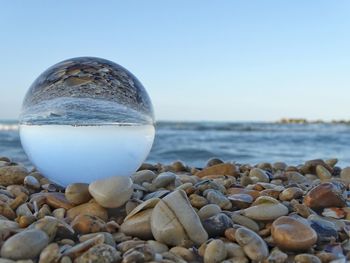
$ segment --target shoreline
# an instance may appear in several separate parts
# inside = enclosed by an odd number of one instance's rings
[[[13,260],[28,259],[32,262],[103,262],[134,262],[139,260],[158,262],[249,262],[253,261],[270,262],[329,262],[333,260],[343,262],[350,257],[349,241],[350,217],[348,194],[350,179],[350,168],[338,168],[336,159],[308,161],[299,166],[290,166],[284,162],[243,165],[225,162],[217,158],[208,159],[201,169],[189,167],[178,160],[169,165],[144,163],[132,177],[111,177],[88,184],[74,183],[64,188],[53,183],[37,171],[30,171],[5,157],[0,157],[1,210],[0,229],[9,233],[2,238],[1,257]],[[37,241],[30,245],[26,242],[28,238]]]

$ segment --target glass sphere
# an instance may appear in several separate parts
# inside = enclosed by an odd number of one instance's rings
[[[22,145],[29,159],[43,175],[55,182],[64,185],[75,182],[83,182],[87,183],[110,176],[128,176],[135,172],[146,158],[152,146],[155,132],[153,106],[146,91],[138,79],[126,69],[115,63],[104,59],[89,57],[82,57],[65,60],[51,67],[41,74],[30,87],[24,99],[20,116],[20,136]]]

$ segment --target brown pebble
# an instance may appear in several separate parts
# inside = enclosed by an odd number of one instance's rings
[[[20,216],[18,220],[19,225],[21,228],[25,228],[31,224],[36,221],[36,217],[34,216]]]
[[[105,222],[95,216],[87,215],[77,215],[71,223],[72,228],[77,232],[80,234],[85,234],[98,232],[102,232],[106,230]]]
[[[236,229],[232,228],[229,228],[225,230],[224,234],[227,239],[233,242],[235,242],[236,241],[235,236]]]
[[[106,208],[104,208],[98,204],[94,201],[90,201],[89,203],[82,204],[78,206],[72,208],[68,210],[66,215],[68,219],[72,220],[77,216],[81,214],[85,214],[98,217],[104,221],[107,221],[108,217],[108,213]]]
[[[77,205],[88,202],[92,197],[89,192],[88,187],[89,189],[89,185],[84,183],[75,183],[68,185],[65,190],[65,196],[68,201],[73,204]]]
[[[317,239],[317,233],[309,226],[294,218],[287,216],[282,216],[274,221],[272,225],[271,231],[273,240],[280,249],[288,251],[304,251],[310,248],[316,243]]]
[[[73,207],[73,205],[68,201],[63,193],[58,193],[54,192],[56,193],[48,193],[46,196],[46,203],[52,207],[55,208],[63,208],[67,210]]]
[[[7,218],[12,220],[16,218],[16,214],[8,204],[3,202],[0,202],[0,215],[5,216]]]
[[[8,166],[0,167],[0,185],[5,186],[21,184],[23,184],[25,176],[26,177],[28,173],[28,172],[26,168],[22,166],[17,165],[15,166]]]
[[[236,172],[236,168],[234,164],[226,163],[221,163],[223,164],[219,164],[208,167],[196,173],[196,176],[201,177],[199,178],[211,175],[224,175],[235,176],[239,175]]]
[[[342,207],[346,206],[346,201],[344,196],[343,195],[343,191],[340,186],[333,183],[323,183],[311,189],[307,194],[304,199],[304,204],[309,207],[313,209],[319,209],[331,207]]]
[[[24,203],[28,200],[28,195],[22,192],[18,194],[14,200],[10,203],[10,207],[13,209],[15,209],[19,206]]]

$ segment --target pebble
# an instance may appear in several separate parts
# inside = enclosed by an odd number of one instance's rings
[[[47,204],[54,208],[63,208],[67,210],[73,207],[73,205],[68,201],[63,193],[59,193],[53,192],[55,193],[49,193],[45,194]]]
[[[178,246],[170,249],[169,252],[170,252],[180,257],[186,261],[187,262],[191,262],[196,261],[196,257],[194,253],[188,249],[183,247]]]
[[[231,216],[232,221],[236,224],[238,224],[245,227],[250,229],[254,231],[254,232],[258,232],[260,228],[257,222],[252,219],[249,218],[245,216],[241,215],[238,213],[233,213]]]
[[[1,248],[1,257],[9,259],[17,260],[24,259],[33,259],[37,257],[44,248],[48,245],[49,241],[49,237],[45,232],[38,229],[30,229],[32,230],[27,230],[14,235],[5,241]]]
[[[208,167],[224,163],[221,159],[217,158],[211,158],[207,161],[206,166],[207,167]]]
[[[78,234],[83,234],[94,233],[104,231],[106,230],[106,226],[105,222],[98,218],[99,217],[83,214],[79,214],[81,215],[76,216],[70,225]]]
[[[134,183],[141,185],[142,183],[147,182],[151,183],[153,180],[153,179],[157,177],[157,174],[150,170],[140,170],[131,176],[131,180],[132,179]]]
[[[332,175],[329,170],[325,168],[325,167],[321,165],[317,165],[316,168],[316,175],[322,180],[320,181],[325,181],[331,179],[332,177]]]
[[[133,192],[133,182],[129,177],[125,176],[115,176],[93,182],[89,185],[89,191],[96,201],[98,203],[103,207],[110,208],[116,208],[121,206],[125,204],[130,198]]]
[[[261,196],[255,200],[251,207],[247,208],[243,210],[243,215],[244,215],[249,218],[257,220],[273,220],[280,217],[288,214],[288,208],[277,200],[271,197],[267,196]]]
[[[213,165],[203,169],[203,170],[196,173],[196,176],[200,177],[200,178],[213,175],[224,175],[233,176],[237,175],[236,170],[236,168],[234,164],[226,163],[223,163],[219,164]]]
[[[89,184],[72,184],[64,188],[51,182],[35,170],[30,173],[14,163],[0,164],[0,168],[7,167],[17,167],[7,169],[22,170],[24,175],[16,184],[0,185],[0,243],[6,248],[12,239],[31,231],[41,231],[46,238],[45,243],[35,256],[26,257],[20,260],[0,258],[0,262],[9,263],[57,262],[62,263],[85,262],[108,262],[112,261],[121,263],[134,262],[210,262],[237,263],[260,262],[268,263],[285,262],[345,262],[350,252],[349,231],[350,210],[347,206],[349,191],[349,183],[346,179],[347,168],[342,169],[336,166],[336,160],[313,160],[299,166],[288,166],[284,163],[261,163],[256,166],[225,163],[213,160],[205,169],[190,167],[181,162],[176,162],[169,165],[143,165],[138,172],[131,176],[131,195],[119,207],[103,207],[101,201],[112,202],[114,206],[120,201],[114,188],[107,192],[102,184],[98,185],[99,193],[108,194],[99,199],[90,195]],[[17,250],[12,254],[31,253],[21,238],[21,253]],[[112,255],[116,252],[118,256],[113,259],[102,255]],[[224,171],[231,168],[231,172]],[[297,254],[304,252],[310,254]]]
[[[243,209],[249,207],[253,202],[253,198],[251,195],[245,194],[232,194],[234,195],[229,195],[228,198],[230,201],[233,207],[240,209]]]
[[[104,237],[104,243],[112,246],[115,247],[116,243],[114,240],[113,235],[111,233],[105,232],[97,232],[95,233],[91,233],[79,236],[79,241],[82,242],[83,242],[90,239],[94,238],[99,235],[103,235]]]
[[[50,263],[58,261],[58,260],[60,256],[59,245],[56,243],[52,243],[50,244],[44,248],[40,254],[39,260],[38,263]]]
[[[269,252],[268,248],[264,240],[257,234],[251,230],[250,230],[246,228],[238,228],[235,233],[235,239],[240,246],[242,247],[245,253],[251,260],[256,261],[262,261],[269,256]]]
[[[208,200],[202,196],[196,194],[192,194],[189,198],[190,198],[190,202],[192,206],[198,209],[202,208],[203,207],[208,204]]]
[[[268,258],[267,257],[267,262],[272,263],[283,263],[287,261],[288,255],[277,248],[273,248],[271,252]]]
[[[216,240],[212,240],[207,246],[205,250],[204,257],[204,263],[218,263],[222,261],[226,258],[227,254],[227,252],[223,241],[219,239],[214,239]]]
[[[195,244],[201,244],[208,239],[208,234],[204,229],[200,220],[200,219],[190,204],[185,192],[181,190],[176,190],[159,201],[154,208],[151,217],[151,228],[153,235],[157,241],[170,245],[178,245],[188,239],[192,240]]]
[[[5,186],[21,184],[23,184],[25,176],[26,177],[28,173],[28,172],[26,168],[22,166],[19,166],[15,165],[17,166],[6,166],[0,167],[0,185]]]
[[[258,168],[254,168],[250,171],[249,176],[253,182],[264,182],[268,183],[270,180],[269,176],[268,175],[263,169]]]
[[[89,192],[89,185],[84,183],[74,183],[68,185],[65,190],[65,196],[67,200],[71,203],[75,205],[80,205],[80,204],[88,202],[92,197]]]
[[[101,219],[105,221],[107,221],[108,217],[108,213],[107,209],[104,208],[98,204],[94,201],[90,201],[90,202],[79,205],[72,208],[67,211],[66,215],[69,220],[73,220],[77,215],[84,214],[98,217]]]
[[[222,213],[220,213],[206,219],[202,222],[204,228],[210,237],[216,237],[223,236],[226,229],[230,228],[234,225],[233,224],[232,220],[226,215]]]
[[[218,205],[221,209],[227,210],[231,209],[232,205],[230,200],[223,194],[219,191],[215,190],[207,190],[206,197],[209,202],[209,203]]]
[[[253,200],[254,200],[260,196],[260,192],[259,191],[243,188],[232,187],[232,188],[227,189],[227,194],[232,194],[230,195],[239,194],[247,194],[251,196],[252,196]]]
[[[111,246],[106,244],[99,244],[90,248],[80,256],[76,259],[75,258],[74,263],[109,263],[120,262],[121,260],[121,253]]]
[[[224,243],[227,254],[227,258],[245,258],[245,254],[242,248],[238,244],[231,242],[226,242]]]
[[[282,216],[273,222],[271,232],[273,240],[280,249],[288,251],[304,251],[310,248],[316,243],[317,239],[317,234],[312,227],[301,222],[301,221],[291,217],[286,216]]]
[[[3,202],[0,202],[0,215],[1,215],[8,219],[14,219],[16,218],[16,214],[8,204]]]
[[[33,176],[29,175],[24,178],[24,185],[28,186],[29,188],[36,189],[40,189],[40,182]]]
[[[333,171],[332,167],[325,163],[323,160],[319,159],[315,159],[315,160],[306,161],[304,165],[300,167],[301,172],[304,174],[308,174],[308,173],[312,174],[316,174],[316,168],[319,164],[320,165],[324,167],[331,173],[333,172]]]
[[[342,207],[346,206],[346,202],[345,198],[343,194],[343,190],[341,186],[333,183],[323,183],[321,184],[316,186],[309,191],[306,195],[304,199],[304,204],[309,207],[313,209],[321,209],[331,207]]]
[[[16,222],[5,219],[0,219],[0,232],[4,230],[14,230],[19,228],[19,224]]]
[[[203,220],[210,217],[215,215],[221,212],[222,211],[220,207],[218,205],[214,204],[210,204],[203,206],[198,212],[198,216],[199,216],[201,220]]]
[[[153,238],[151,227],[151,217],[153,209],[160,200],[159,198],[152,198],[142,203],[133,209],[124,220],[120,227],[120,231],[127,235],[134,236],[147,240]]]
[[[177,175],[171,172],[162,172],[164,173],[160,173],[152,182],[153,185],[157,188],[162,188],[167,186],[171,184],[175,181],[176,176]]]
[[[297,187],[291,187],[282,191],[279,195],[279,199],[282,201],[289,201],[293,199],[298,199],[302,197],[304,193],[305,192],[301,189]]]
[[[300,254],[296,256],[295,255],[294,262],[297,263],[321,263],[321,261],[317,256],[310,254]]]

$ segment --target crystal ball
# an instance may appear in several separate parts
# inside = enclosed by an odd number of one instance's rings
[[[23,148],[29,159],[40,172],[54,182],[65,186],[74,182],[89,183],[96,180],[112,176],[129,176],[135,172],[146,158],[149,153],[153,143],[155,132],[155,123],[152,103],[145,89],[138,79],[126,69],[115,63],[101,58],[85,57],[79,57],[66,60],[52,66],[41,74],[30,87],[25,96],[19,120],[20,128],[20,137]]]

